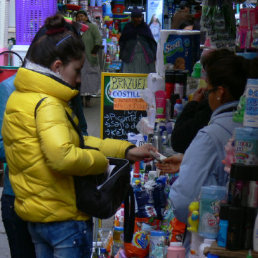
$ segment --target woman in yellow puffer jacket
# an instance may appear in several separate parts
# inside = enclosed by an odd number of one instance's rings
[[[14,83],[16,88],[8,100],[4,117],[2,132],[7,161],[10,171],[10,180],[16,197],[15,202],[15,210],[20,217],[29,222],[29,230],[35,245],[37,257],[67,257],[71,258],[90,257],[92,241],[92,225],[91,218],[84,213],[79,211],[76,206],[73,176],[81,176],[105,172],[108,165],[107,156],[125,158],[134,161],[151,157],[150,150],[156,151],[151,145],[146,145],[136,148],[126,141],[108,139],[102,140],[95,137],[85,136],[85,145],[97,148],[101,151],[90,149],[80,149],[79,144],[79,136],[68,119],[66,112],[70,114],[76,124],[78,124],[78,120],[69,106],[69,101],[79,93],[75,88],[80,81],[80,71],[84,62],[84,45],[80,38],[71,31],[66,30],[64,26],[65,21],[62,16],[58,15],[47,18],[45,25],[47,29],[46,33],[30,45],[30,55],[25,67],[19,69]],[[40,105],[36,111],[36,105],[43,99]]]

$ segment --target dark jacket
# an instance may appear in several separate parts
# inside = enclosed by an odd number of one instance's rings
[[[207,100],[204,100],[200,102],[195,101],[191,101],[184,107],[183,111],[176,121],[171,137],[171,143],[173,150],[177,152],[184,153],[196,135],[199,130],[205,126],[207,126],[211,116],[212,112],[210,108]]]
[[[138,41],[140,42],[147,54],[148,55],[149,63],[153,62],[156,60],[156,56],[157,44],[147,24],[143,22],[142,24],[136,27],[134,26],[132,22],[128,23],[127,23],[123,31],[119,41],[120,49],[120,59],[124,62],[128,63],[132,61],[131,58],[133,54],[133,52]]]

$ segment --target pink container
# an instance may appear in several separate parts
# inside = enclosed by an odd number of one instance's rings
[[[9,51],[8,50],[7,48],[0,48],[0,66],[7,66],[8,64],[8,53],[2,54],[1,53],[5,51]]]
[[[185,248],[183,247],[181,242],[171,242],[170,245],[167,250],[167,258],[185,258]]]

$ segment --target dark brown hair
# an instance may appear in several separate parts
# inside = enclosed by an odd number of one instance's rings
[[[256,79],[258,78],[258,57],[254,58],[249,60],[249,66],[248,71],[249,69],[249,76],[247,77],[251,78]]]
[[[44,35],[40,36],[35,40],[32,43],[28,51],[29,55],[27,55],[28,60],[34,63],[41,65],[45,67],[50,68],[53,62],[58,59],[62,61],[64,65],[68,64],[72,60],[79,60],[82,56],[84,52],[84,45],[79,35],[74,32],[74,31],[67,29],[66,23],[62,15],[58,14],[57,15],[49,17],[46,19],[44,27]]]
[[[236,54],[232,51],[228,49],[224,48],[220,49],[212,50],[206,54],[202,56],[200,61],[205,71],[210,65],[211,65],[220,59],[229,56],[235,55]]]
[[[241,56],[231,55],[233,56],[228,56],[224,58],[221,58],[215,62],[208,66],[206,71],[209,84],[214,88],[221,86],[228,89],[229,93],[230,93],[234,100],[239,100],[240,96],[244,93],[244,91],[249,74],[249,61]]]

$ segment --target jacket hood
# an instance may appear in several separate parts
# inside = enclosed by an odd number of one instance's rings
[[[55,77],[51,75],[42,74],[42,73],[31,70],[24,68],[19,68],[15,79],[14,84],[17,90],[21,92],[33,92],[47,94],[67,102],[79,93],[79,91],[75,89],[72,89],[70,85],[60,79]]]

